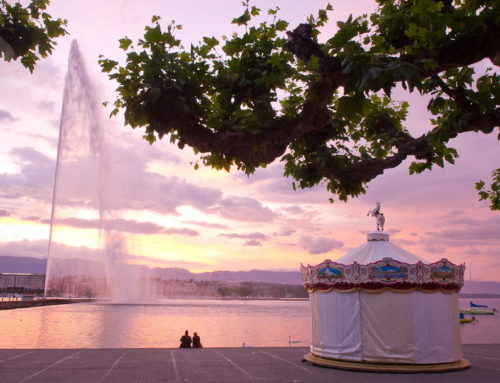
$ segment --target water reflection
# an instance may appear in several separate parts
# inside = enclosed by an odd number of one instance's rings
[[[178,347],[180,338],[185,329],[200,334],[204,347],[241,347],[244,342],[250,346],[267,346],[284,347],[289,346],[288,337],[301,341],[290,346],[307,346],[310,342],[310,321],[309,302],[265,301],[218,301],[196,300],[168,300],[155,304],[75,304],[0,311],[0,322],[2,326],[2,334],[0,338],[0,348],[151,348]],[[478,324],[465,324],[461,326],[463,343],[500,343],[500,315],[493,316],[477,316]],[[484,299],[477,302],[500,308],[500,299]],[[461,306],[468,304],[468,300],[461,300]]]
[[[293,345],[300,346],[309,345],[310,321],[309,302],[255,301],[217,301],[170,300],[157,304],[77,304],[4,311],[0,313],[0,320],[5,331],[0,340],[0,348],[103,348],[126,347],[178,347],[180,338],[185,329],[199,334],[205,347],[241,347],[243,343],[252,346],[288,346],[288,336],[303,341]]]

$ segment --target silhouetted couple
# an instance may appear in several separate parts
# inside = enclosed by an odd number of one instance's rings
[[[188,334],[188,330],[186,330],[185,333],[180,339],[181,345],[180,343],[180,348],[202,348],[201,340],[199,336],[198,336],[196,332],[195,331],[192,339]]]

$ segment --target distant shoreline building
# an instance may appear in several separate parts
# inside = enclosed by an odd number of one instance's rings
[[[0,294],[11,293],[36,294],[44,295],[45,280],[46,276],[43,274],[15,273],[0,273]]]

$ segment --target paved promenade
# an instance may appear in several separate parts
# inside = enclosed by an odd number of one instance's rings
[[[5,383],[43,382],[60,383],[102,383],[170,382],[174,383],[199,382],[235,383],[254,382],[325,383],[329,382],[344,383],[356,382],[385,383],[415,382],[436,383],[484,382],[489,383],[500,382],[500,345],[464,345],[465,357],[472,362],[472,367],[467,370],[445,373],[409,374],[395,374],[356,372],[317,367],[301,361],[303,355],[308,352],[308,348],[218,348],[196,349],[6,349],[0,350],[0,382]]]

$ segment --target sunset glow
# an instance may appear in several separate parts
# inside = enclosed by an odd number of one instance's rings
[[[451,142],[461,155],[456,164],[409,177],[407,163],[380,176],[369,185],[367,194],[347,202],[328,203],[330,196],[322,185],[311,190],[292,190],[292,180],[284,177],[282,164],[278,161],[248,177],[244,173],[220,171],[205,168],[193,169],[198,158],[190,148],[179,149],[165,138],[151,146],[141,138],[143,132],[124,127],[121,117],[108,118],[110,110],[103,107],[101,112],[109,134],[109,144],[112,148],[110,200],[114,204],[116,215],[106,224],[121,233],[126,245],[127,262],[154,267],[179,267],[195,272],[223,270],[298,270],[300,263],[317,264],[326,259],[336,259],[366,240],[366,233],[375,229],[374,220],[366,214],[380,200],[386,219],[386,229],[394,243],[432,262],[446,258],[455,263],[474,264],[473,279],[500,281],[500,218],[498,212],[490,211],[486,202],[479,202],[473,183],[481,179],[489,182],[491,170],[500,164],[500,154],[496,137],[479,134],[466,134]],[[102,101],[112,100],[115,85],[98,71],[98,54],[123,61],[123,52],[118,49],[118,39],[124,36],[137,40],[153,15],[160,15],[165,24],[174,19],[185,27],[179,32],[185,46],[205,36],[229,34],[236,29],[229,21],[240,13],[240,2],[227,0],[182,2],[140,1],[105,2],[93,0],[52,0],[50,10],[54,16],[68,19],[69,36],[61,39],[53,55],[39,63],[32,75],[18,62],[0,62],[0,163],[0,255],[47,257],[54,175],[60,114],[69,49],[72,39],[77,39]],[[71,206],[65,209],[65,224],[59,225],[56,240],[79,251],[102,249],[105,245],[99,240],[98,216],[92,208]],[[262,10],[279,5],[283,19],[288,19],[292,28],[325,5],[327,1],[262,1],[254,1]],[[338,20],[373,9],[373,1],[344,1],[333,1],[334,10],[324,35],[332,34]],[[425,112],[426,99],[416,94],[405,94],[399,89],[402,99],[408,99],[412,105],[408,122],[410,132],[417,134],[429,128],[428,116]],[[77,179],[84,176],[75,173],[74,198],[90,192],[78,187]]]

